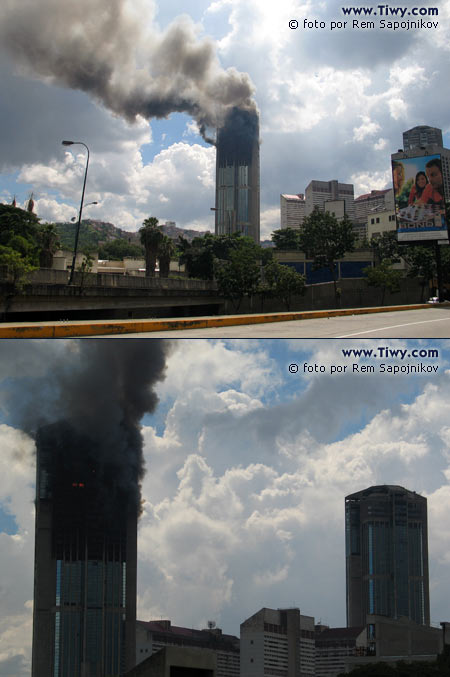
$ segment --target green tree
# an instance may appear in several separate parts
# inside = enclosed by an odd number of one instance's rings
[[[422,246],[409,246],[404,249],[403,257],[407,265],[407,276],[413,278],[418,278],[421,282],[421,301],[424,301],[424,292],[426,287],[437,276],[437,268],[434,250],[430,247]]]
[[[34,213],[23,210],[12,205],[0,204],[0,246],[8,247],[17,252],[31,265],[38,265],[38,253],[39,249],[38,238],[39,219]]]
[[[49,223],[42,226],[40,226],[37,234],[37,238],[40,246],[39,259],[39,264],[41,268],[52,268],[53,256],[60,247],[60,241],[57,229],[55,224]]]
[[[142,226],[139,231],[141,243],[144,245],[145,251],[146,273],[146,277],[154,277],[155,275],[156,262],[158,254],[158,250],[163,238],[163,233],[161,229],[158,225],[158,220],[154,217],[150,217],[145,219]]]
[[[37,267],[30,263],[28,259],[23,257],[18,251],[10,247],[0,245],[0,279],[2,282],[0,289],[0,297],[3,303],[3,317],[6,316],[13,298],[17,295],[22,293],[31,273]]]
[[[159,276],[163,278],[168,278],[170,273],[170,263],[175,252],[175,246],[172,239],[166,235],[163,235],[163,238],[159,246],[158,251],[159,266],[160,270]]]
[[[229,235],[216,236],[210,233],[194,238],[190,244],[185,238],[180,237],[178,244],[180,252],[180,263],[185,264],[188,276],[202,279],[211,280],[214,278],[215,262],[217,259],[222,260],[229,260],[231,251],[238,249],[245,238],[237,232]]]
[[[283,228],[273,231],[271,238],[277,250],[298,250],[299,246],[299,233],[301,232],[290,227],[286,227],[288,228]]]
[[[240,247],[230,250],[228,259],[215,259],[214,270],[218,285],[219,291],[224,297],[230,300],[236,312],[238,311],[242,300],[245,296],[251,296],[257,291],[260,278],[260,247],[249,238],[241,236],[238,241]]]
[[[271,261],[264,266],[264,277],[267,287],[263,289],[263,293],[268,293],[276,298],[280,298],[284,303],[287,309],[290,310],[291,302],[293,296],[301,295],[305,293],[305,277],[297,272],[290,266],[281,264],[275,261]]]
[[[321,213],[317,207],[304,221],[302,230],[299,235],[299,247],[308,257],[313,259],[313,265],[315,269],[327,267],[330,271],[333,279],[336,306],[339,298],[337,286],[337,261],[347,253],[354,250],[356,237],[351,222],[346,215],[341,221],[328,212]]]
[[[118,238],[103,244],[99,249],[98,255],[100,259],[117,260],[121,261],[126,257],[140,258],[144,256],[144,249],[139,245],[129,243],[125,238]]]
[[[386,231],[381,233],[381,235],[371,238],[369,245],[373,251],[375,256],[375,261],[377,264],[386,259],[390,259],[394,263],[398,263],[400,260],[400,248],[398,243],[396,231]]]
[[[81,295],[86,286],[86,282],[89,274],[92,270],[93,264],[93,259],[90,253],[88,252],[84,254],[84,257],[81,263],[78,267],[77,270],[79,274],[79,292]]]
[[[367,276],[367,283],[371,286],[378,287],[382,290],[381,305],[384,305],[385,294],[387,289],[391,294],[400,291],[400,281],[402,277],[402,272],[392,269],[392,262],[388,259],[384,259],[379,265],[374,267],[370,266],[362,270]]]

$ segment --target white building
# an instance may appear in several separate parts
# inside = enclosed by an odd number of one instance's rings
[[[366,222],[367,218],[373,213],[381,211],[394,210],[394,201],[393,188],[382,190],[373,190],[369,193],[357,197],[354,202],[355,210],[355,222]]]
[[[281,609],[276,610],[263,608],[241,624],[241,658],[240,673],[241,677],[273,677],[273,675],[291,677],[309,677],[315,675],[315,648],[314,617],[301,615],[299,608]]]
[[[305,199],[303,194],[300,193],[295,195],[287,194],[281,194],[280,197],[281,224],[281,228],[285,228],[289,227],[295,229],[299,229],[303,223],[305,216]]]
[[[305,190],[305,216],[310,215],[316,206],[322,211],[331,211],[325,203],[343,200],[345,213],[353,222],[354,218],[354,189],[353,184],[349,184],[339,183],[337,180],[325,181],[312,180]]]
[[[384,232],[396,230],[395,210],[388,210],[386,211],[380,211],[368,216],[367,221],[367,238],[370,243],[371,238],[380,236]]]

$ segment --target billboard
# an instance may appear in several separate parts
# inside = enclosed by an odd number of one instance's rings
[[[448,225],[446,219],[441,154],[430,155],[392,160],[392,169],[398,242],[430,241],[448,239]]]

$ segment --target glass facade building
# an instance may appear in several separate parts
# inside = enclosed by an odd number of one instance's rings
[[[123,495],[116,494],[113,501],[107,499],[114,491],[95,461],[95,449],[86,452],[87,440],[75,435],[68,424],[56,424],[40,429],[37,438],[37,463],[35,585],[33,630],[33,677],[118,677],[134,666],[136,606],[136,546],[137,514]]]
[[[398,486],[384,485],[369,488],[346,497],[345,502],[346,537],[347,627],[365,625],[366,614],[384,615],[393,618],[405,617],[419,624],[430,625],[427,531],[427,502],[424,497]]]
[[[240,232],[244,235],[251,237],[259,244],[260,236],[259,157],[259,124],[257,112],[233,108],[227,115],[224,125],[217,132],[216,149],[216,182],[215,235],[227,235],[236,232]]]

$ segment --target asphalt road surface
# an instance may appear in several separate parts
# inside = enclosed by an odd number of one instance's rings
[[[120,335],[121,338],[262,338],[405,338],[450,338],[450,307],[436,307],[426,309],[369,314],[330,318],[268,323],[259,324],[211,328],[125,334]],[[113,338],[113,336],[101,336],[98,338]]]

